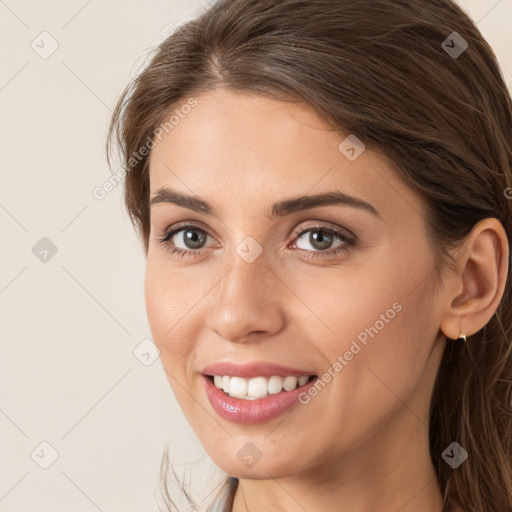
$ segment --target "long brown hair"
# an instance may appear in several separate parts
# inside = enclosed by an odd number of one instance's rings
[[[462,241],[479,220],[495,216],[504,226],[510,243],[512,239],[512,212],[509,192],[512,188],[512,109],[510,97],[494,53],[474,23],[452,0],[220,0],[191,22],[187,22],[157,47],[147,67],[128,85],[117,103],[109,131],[106,154],[111,156],[114,143],[120,148],[126,172],[125,204],[147,252],[150,232],[148,155],[141,155],[141,149],[160,135],[162,125],[167,132],[173,128],[166,116],[186,114],[193,96],[220,87],[254,93],[282,101],[305,101],[336,129],[355,134],[367,145],[387,156],[394,165],[397,175],[425,199],[429,242],[435,255],[439,278],[444,265],[453,264],[448,251]],[[469,339],[467,344],[448,342],[436,381],[430,409],[430,452],[444,499],[443,511],[448,512],[458,505],[473,512],[512,511],[512,355],[511,343],[512,299],[509,275],[499,307],[487,325]],[[469,453],[469,459],[454,471],[440,455],[455,440]]]

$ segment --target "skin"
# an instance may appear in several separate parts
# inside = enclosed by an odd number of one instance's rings
[[[477,224],[456,256],[456,268],[445,271],[442,284],[434,282],[432,250],[427,243],[424,224],[425,212],[421,198],[397,177],[389,160],[369,147],[353,162],[337,149],[348,134],[330,129],[307,105],[278,102],[259,96],[221,89],[195,96],[199,104],[153,148],[150,155],[151,198],[163,186],[207,200],[218,210],[219,219],[166,202],[151,206],[151,227],[144,292],[152,336],[161,353],[161,361],[181,409],[209,455],[222,470],[240,478],[233,511],[440,512],[443,504],[428,449],[428,412],[434,381],[446,343],[455,343],[461,329],[468,338],[487,323],[498,306],[506,280],[508,249],[505,231],[497,219],[486,219]],[[255,425],[241,425],[223,419],[214,412],[200,384],[199,372],[206,365],[220,360],[267,361],[310,370],[321,376],[361,333],[397,302],[403,307],[306,406],[301,404],[275,419]],[[339,190],[368,202],[380,212],[382,220],[367,211],[346,205],[320,206],[271,220],[263,214],[275,201],[310,194]],[[208,234],[197,256],[174,256],[159,240],[171,226],[184,221],[199,225],[196,234]],[[339,255],[327,255],[346,243],[334,236],[327,249],[312,243],[309,234],[329,225],[356,235],[356,244]],[[237,254],[236,247],[249,235],[262,246],[263,253],[249,264]],[[263,454],[251,468],[241,463],[236,453],[249,441]],[[193,252],[180,231],[169,243]],[[307,234],[292,237],[294,228]]]

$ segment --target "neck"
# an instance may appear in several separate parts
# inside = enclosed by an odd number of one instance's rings
[[[404,407],[396,419],[401,426],[390,425],[386,432],[381,432],[355,449],[332,456],[321,466],[312,467],[300,474],[276,476],[274,470],[274,478],[256,480],[240,478],[233,504],[232,512],[305,512],[335,511],[340,512],[435,512],[441,512],[443,500],[429,452],[428,429],[424,422]],[[406,433],[397,436],[396,432]]]

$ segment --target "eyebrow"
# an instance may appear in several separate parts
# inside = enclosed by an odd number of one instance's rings
[[[282,217],[295,212],[322,206],[334,205],[341,204],[365,210],[381,220],[384,220],[381,214],[375,207],[359,198],[354,197],[340,191],[330,191],[330,192],[314,195],[301,196],[288,199],[274,203],[269,210],[265,212],[265,216],[271,219],[278,217]],[[214,207],[206,201],[197,197],[183,194],[179,192],[166,187],[160,187],[150,200],[150,206],[161,203],[170,203],[207,215],[219,217],[218,213]]]

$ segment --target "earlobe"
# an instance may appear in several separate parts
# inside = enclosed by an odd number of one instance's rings
[[[462,334],[469,338],[485,326],[493,316],[501,300],[504,290],[508,271],[509,253],[508,237],[500,221],[494,218],[486,218],[477,223],[467,237],[461,250],[456,257],[455,273],[451,277],[451,286],[446,288],[446,306],[440,327],[442,332],[447,338],[455,340]]]

